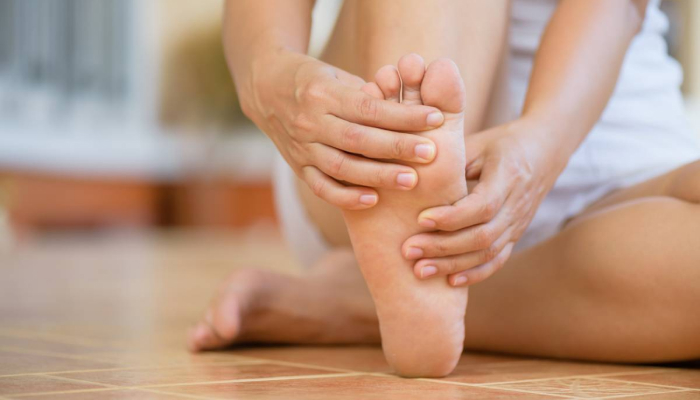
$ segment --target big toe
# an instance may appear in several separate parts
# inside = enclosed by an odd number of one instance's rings
[[[425,105],[432,106],[449,113],[460,113],[464,111],[466,104],[464,84],[459,72],[457,65],[451,60],[447,58],[441,58],[431,63],[426,70],[421,89],[421,96]]]
[[[215,305],[207,313],[204,319],[197,324],[189,333],[188,342],[189,349],[194,352],[224,348],[235,342],[240,330],[240,313],[237,300],[232,293],[227,293],[218,298]]]
[[[425,73],[425,63],[422,57],[414,53],[402,56],[398,63],[398,70],[401,78],[403,89],[403,97],[402,102],[408,104],[422,104],[424,103],[421,98],[421,85],[423,81]]]

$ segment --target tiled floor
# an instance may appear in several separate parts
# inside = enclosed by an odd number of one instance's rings
[[[444,379],[405,380],[392,375],[378,347],[253,347],[191,356],[184,349],[184,332],[204,308],[218,282],[234,268],[256,265],[297,273],[275,232],[261,228],[257,231],[231,235],[169,233],[157,235],[98,234],[32,239],[11,253],[0,255],[0,399],[275,399],[529,399],[590,398],[700,399],[700,369],[579,363],[485,354],[465,353],[454,375]]]

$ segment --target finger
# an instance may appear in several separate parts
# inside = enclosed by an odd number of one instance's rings
[[[312,146],[311,155],[315,166],[327,175],[337,180],[368,187],[407,190],[413,189],[419,180],[416,171],[410,167],[398,164],[393,164],[372,160],[346,153],[337,149],[316,143]]]
[[[360,88],[366,83],[363,79],[357,76],[340,69],[335,69],[335,75],[338,80],[343,83],[353,88]]]
[[[453,286],[460,286],[476,284],[485,280],[502,268],[510,257],[514,246],[514,242],[509,242],[497,257],[486,263],[457,274],[449,276],[448,279],[449,284]]]
[[[402,247],[402,253],[407,260],[412,260],[428,257],[434,258],[452,256],[482,250],[487,251],[496,244],[497,240],[501,238],[508,228],[511,222],[506,212],[501,212],[498,216],[488,223],[476,225],[468,228],[451,232],[433,232],[417,234],[406,240]]]
[[[447,257],[428,259],[422,259],[415,263],[414,268],[414,274],[420,279],[424,279],[434,276],[444,276],[453,275],[476,267],[490,262],[499,256],[511,240],[511,235],[504,234],[490,246],[484,249]]]
[[[331,100],[328,107],[330,113],[344,120],[362,125],[376,127],[394,131],[411,132],[417,132],[432,129],[441,126],[444,121],[444,117],[441,111],[436,108],[422,105],[408,105],[377,99],[363,92],[344,85],[337,85],[334,90],[338,91],[329,97]]]
[[[377,193],[373,190],[369,188],[353,187],[347,187],[330,178],[315,167],[311,166],[302,167],[302,178],[311,189],[315,195],[329,203],[342,209],[355,210],[366,209],[376,205],[378,198]]]
[[[413,134],[389,131],[348,122],[333,116],[328,116],[324,120],[326,132],[330,131],[335,134],[326,134],[321,138],[314,139],[337,149],[375,159],[387,159],[419,163],[429,163],[436,157],[436,145],[429,139]]]
[[[511,189],[513,180],[503,167],[497,166],[493,168],[485,167],[478,184],[474,188],[472,192],[452,205],[438,207],[425,210],[419,214],[418,222],[421,227],[445,231],[453,231],[489,221],[497,215],[506,200]]]

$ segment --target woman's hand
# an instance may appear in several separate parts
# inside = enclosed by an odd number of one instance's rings
[[[252,120],[271,138],[285,159],[299,177],[304,180],[317,196],[336,206],[346,209],[362,209],[371,207],[378,202],[376,187],[410,190],[417,184],[417,174],[413,168],[380,160],[397,160],[428,164],[435,156],[434,142],[416,135],[399,132],[418,132],[440,126],[444,119],[442,113],[433,107],[404,105],[374,98],[360,90],[365,82],[360,78],[308,56],[286,50],[278,50],[256,60],[244,78],[237,76],[236,82],[243,111]]]
[[[465,137],[467,157],[467,179],[479,179],[470,194],[452,205],[437,207],[425,210],[419,215],[419,225],[437,231],[413,236],[403,244],[402,252],[408,260],[418,260],[414,266],[414,273],[420,278],[447,276],[450,284],[456,286],[481,282],[504,265],[516,243],[531,221],[541,201],[551,188],[567,162],[558,159],[556,149],[547,147],[547,134],[541,124],[522,119]]]

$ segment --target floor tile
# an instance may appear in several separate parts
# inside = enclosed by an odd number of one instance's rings
[[[104,387],[103,385],[70,381],[41,375],[29,375],[27,376],[0,377],[0,395],[4,396],[8,395],[30,393],[51,392],[73,390],[92,389]]]
[[[162,387],[158,390],[169,392],[190,394],[216,398],[254,399],[293,399],[297,400],[358,399],[404,400],[451,399],[467,400],[472,399],[491,399],[495,400],[516,399],[528,400],[533,399],[554,399],[555,397],[539,394],[524,393],[490,388],[472,387],[380,376],[363,375],[320,379],[299,379],[257,382],[235,383],[171,387]]]
[[[674,369],[667,371],[657,372],[652,374],[634,375],[623,375],[615,376],[614,379],[619,380],[638,382],[642,383],[666,385],[687,388],[700,389],[700,369]]]
[[[210,365],[194,365],[185,367],[137,369],[106,371],[82,372],[57,375],[69,378],[105,384],[121,386],[141,386],[179,384],[202,382],[213,382],[230,380],[301,376],[306,375],[323,375],[333,373],[329,371],[310,368],[305,368],[265,363],[267,364],[244,364],[224,365],[220,364]]]
[[[659,393],[666,393],[676,390],[628,382],[608,380],[604,380],[593,378],[558,378],[552,379],[527,381],[496,384],[490,385],[487,387],[520,390],[536,393],[541,393],[571,396],[582,398],[597,398],[611,396],[652,394]]]
[[[161,393],[143,390],[105,390],[103,391],[79,392],[71,392],[31,396],[13,397],[16,399],[21,399],[25,400],[29,399],[44,400],[184,400],[188,397],[167,393]]]
[[[679,391],[653,395],[646,395],[625,397],[621,399],[628,400],[636,399],[643,400],[700,400],[700,391]]]
[[[130,349],[126,351],[103,353],[96,353],[90,356],[98,360],[112,363],[124,366],[141,367],[172,366],[179,366],[195,364],[220,363],[231,363],[239,361],[245,361],[246,358],[237,356],[230,352],[213,352],[191,353],[183,349],[177,350],[155,352],[147,351],[139,351]]]
[[[468,383],[484,383],[505,382],[559,377],[636,371],[651,367],[642,367],[608,364],[582,363],[550,360],[524,359],[514,360],[509,362],[499,361],[464,362],[459,364],[454,373],[445,379],[447,380]]]
[[[7,375],[47,372],[56,372],[88,369],[109,368],[114,367],[114,364],[106,363],[83,359],[68,358],[11,351],[0,351],[0,376]]]
[[[241,356],[298,363],[363,372],[388,372],[392,369],[387,363],[379,346],[282,346],[278,347],[255,347],[236,349],[228,351],[232,354]]]

